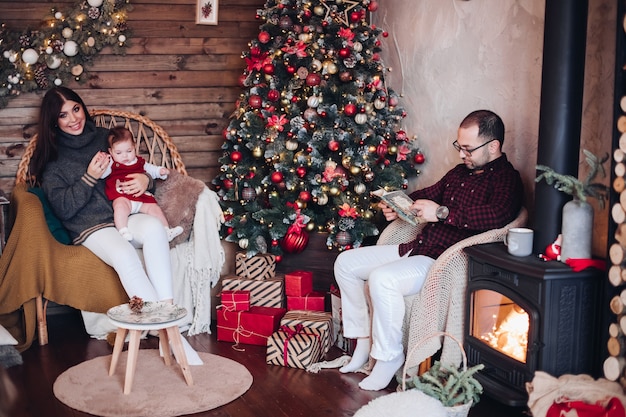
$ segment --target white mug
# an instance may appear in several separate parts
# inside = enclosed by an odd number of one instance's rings
[[[516,256],[522,257],[530,255],[533,249],[533,230],[528,228],[510,228],[504,238],[504,243],[507,247],[510,254]]]

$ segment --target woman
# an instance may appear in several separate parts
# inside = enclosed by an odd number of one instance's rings
[[[108,145],[108,129],[96,127],[79,95],[69,88],[55,87],[46,93],[41,103],[37,143],[31,164],[31,171],[42,188],[54,211],[70,234],[74,244],[82,244],[116,271],[129,298],[136,295],[146,301],[173,302],[172,272],[167,235],[159,220],[152,216],[141,214],[130,216],[128,226],[134,238],[129,242],[120,235],[114,226],[112,205],[105,193],[105,181],[100,179],[109,164]],[[129,174],[129,178],[121,187],[123,192],[132,196],[142,195],[148,188],[152,180],[146,173]],[[90,335],[103,336],[103,322],[84,312],[85,326]],[[135,248],[142,248],[146,267],[144,268]]]

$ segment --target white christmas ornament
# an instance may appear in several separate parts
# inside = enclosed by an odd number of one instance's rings
[[[87,44],[89,47],[93,47],[95,44],[95,38],[91,37],[90,36],[87,40]]]
[[[58,78],[54,80],[54,84],[57,86],[60,86],[62,84],[62,80]]]
[[[39,56],[38,52],[31,48],[24,50],[22,54],[22,60],[26,63],[31,65],[36,63],[38,60]]]
[[[46,58],[46,63],[48,67],[48,68],[53,69],[59,68],[62,62],[61,58],[60,58],[56,55],[51,55]]]
[[[54,51],[52,47],[48,46],[45,51],[47,55],[48,54],[49,55],[53,53],[53,51]]]
[[[70,57],[75,56],[78,52],[78,46],[76,42],[71,40],[66,42],[65,43],[63,49],[64,54]]]
[[[61,12],[56,12],[54,16],[57,19],[61,19],[63,15],[62,14]]]
[[[126,36],[122,34],[123,35],[119,35],[118,40],[118,41],[123,43],[124,42],[125,42],[127,38],[126,37]]]
[[[73,31],[71,28],[67,27],[62,30],[62,36],[66,39],[68,39],[72,37]]]
[[[7,59],[10,57],[11,53],[10,51],[6,50],[3,53],[3,57]]]
[[[87,0],[88,4],[93,7],[100,7],[102,5],[103,1],[104,0]]]

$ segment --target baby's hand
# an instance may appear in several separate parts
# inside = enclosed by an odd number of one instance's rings
[[[162,167],[161,166],[159,173],[159,174],[163,176],[168,175],[169,175],[170,171],[168,168]]]

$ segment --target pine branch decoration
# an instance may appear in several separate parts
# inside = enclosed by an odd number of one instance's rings
[[[606,174],[603,164],[610,158],[608,154],[600,158],[589,151],[584,149],[585,161],[590,166],[590,170],[584,181],[581,181],[576,177],[569,175],[557,173],[550,167],[543,165],[537,165],[536,169],[542,173],[536,177],[535,182],[539,182],[543,180],[549,185],[553,186],[557,190],[565,193],[580,201],[586,201],[588,197],[596,198],[599,202],[600,207],[604,209],[604,203],[608,198],[609,188],[604,184],[597,182],[593,182],[597,175],[600,174],[605,178]]]

